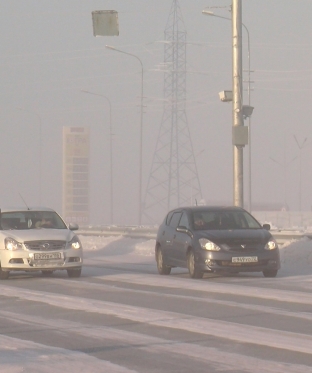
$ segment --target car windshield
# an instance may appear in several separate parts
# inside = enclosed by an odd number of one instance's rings
[[[215,211],[209,210],[206,211],[196,212],[193,213],[193,225],[195,230],[224,230],[247,229],[258,229],[262,228],[261,226],[248,212],[239,210],[217,210]]]
[[[5,212],[1,213],[1,230],[8,230],[12,229],[19,230],[24,230],[40,228],[61,229],[66,229],[67,227],[64,222],[56,212],[52,211],[16,211],[12,212]]]

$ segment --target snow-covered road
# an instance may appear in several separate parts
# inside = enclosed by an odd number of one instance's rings
[[[259,274],[224,277],[209,275],[202,280],[191,280],[185,270],[175,269],[171,276],[158,276],[154,260],[154,240],[133,239],[118,237],[81,237],[85,252],[85,265],[82,278],[73,280],[62,274],[49,278],[17,275],[2,283],[0,289],[0,371],[8,373],[32,372],[51,373],[60,370],[64,372],[108,372],[112,373],[141,372],[258,372],[305,373],[312,372],[312,241],[308,240],[287,243],[280,248],[283,267],[276,279],[265,279]]]

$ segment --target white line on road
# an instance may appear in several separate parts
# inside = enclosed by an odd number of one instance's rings
[[[109,302],[102,301],[91,299],[34,291],[19,289],[15,287],[6,286],[5,288],[0,288],[0,295],[10,297],[14,294],[17,298],[49,304],[58,307],[67,309],[84,311],[113,316],[120,318],[151,325],[177,329],[195,333],[203,334],[235,341],[242,343],[248,343],[310,354],[312,350],[312,336],[305,334],[296,333],[253,326],[248,325],[248,334],[242,325],[230,322],[213,320],[214,319],[194,317],[180,313],[161,311]]]
[[[312,368],[303,365],[293,364],[289,364],[256,358],[235,353],[224,351],[220,349],[203,346],[195,343],[187,343],[150,336],[143,334],[121,330],[114,328],[102,326],[78,323],[60,319],[55,320],[33,316],[4,311],[0,311],[0,317],[7,318],[26,325],[41,325],[54,331],[60,330],[63,333],[68,331],[84,338],[88,338],[111,341],[118,350],[118,343],[122,349],[129,348],[139,349],[153,354],[158,353],[162,356],[166,354],[182,356],[206,363],[210,366],[214,366],[218,370],[228,370],[239,367],[240,372],[254,373],[254,368],[257,367],[257,371],[264,373],[312,373]],[[115,373],[119,372],[118,368],[114,367],[108,371]],[[2,345],[6,345],[0,335],[0,341]],[[31,344],[27,348],[33,348],[37,354],[38,346],[35,350]],[[78,353],[76,359],[81,362],[81,357]],[[120,372],[129,372],[126,370],[120,370]],[[1,348],[0,350],[0,362],[1,360]],[[14,344],[13,340],[8,341]],[[92,369],[92,373],[97,372]]]

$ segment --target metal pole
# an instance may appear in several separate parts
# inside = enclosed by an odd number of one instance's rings
[[[112,130],[112,113],[111,104],[110,100],[108,100],[109,104],[109,109],[110,107],[109,114],[110,122],[109,120],[110,136],[110,181],[110,196],[111,202],[110,221],[112,225],[114,221],[114,217],[113,215],[114,209],[113,204],[114,206],[113,195],[113,149],[112,151],[113,146],[112,139],[113,135]]]
[[[297,157],[292,158],[289,162],[286,162],[285,146],[284,145],[283,163],[278,162],[278,161],[271,157],[268,158],[280,166],[281,166],[283,171],[283,176],[284,194],[284,205],[285,209],[288,205],[287,202],[287,166],[291,164]]]
[[[248,144],[249,148],[248,157],[249,155],[248,164],[248,177],[249,175],[248,182],[248,195],[249,199],[248,203],[249,211],[252,212],[252,178],[251,173],[252,175],[251,166],[251,118],[249,115],[248,120]],[[251,72],[250,67],[250,40],[249,31],[246,25],[242,22],[242,26],[243,26],[247,33],[248,53],[248,86],[247,90],[248,94],[248,104],[250,107],[251,103],[251,93],[250,82],[251,84],[250,75]],[[203,9],[202,14],[216,17],[231,21],[233,19],[231,18],[225,17],[218,15],[214,14],[214,12],[208,10],[204,10]]]
[[[131,56],[135,58],[140,62],[141,66],[141,100],[140,127],[140,135],[139,156],[139,195],[138,200],[139,198],[138,205],[138,225],[141,225],[142,209],[142,166],[143,144],[143,87],[144,77],[143,64],[140,58],[137,56],[131,53],[126,52],[118,49],[112,46],[106,45],[106,48]]]
[[[248,196],[249,198],[248,203],[249,211],[251,214],[252,210],[252,178],[251,171],[252,173],[251,160],[251,116],[249,116],[248,119],[248,145],[249,149],[248,154],[249,157],[248,162],[248,181],[249,191]],[[243,22],[242,25],[246,31],[247,32],[248,52],[248,103],[249,107],[251,105],[250,92],[250,82],[251,84],[250,77],[250,72],[251,74],[250,65],[250,41],[249,32],[247,28]]]
[[[140,59],[142,69],[141,74],[141,98],[140,127],[140,161],[139,182],[139,215],[138,219],[139,225],[141,225],[142,211],[142,166],[143,146],[143,83],[144,79],[143,72],[143,65],[141,60]]]
[[[113,137],[112,128],[112,108],[111,103],[108,97],[104,95],[100,94],[97,94],[89,91],[83,90],[81,90],[81,92],[90,94],[102,97],[106,99],[109,105],[109,118],[110,148],[110,223],[113,224],[114,218],[113,214],[114,210],[113,191],[113,160],[112,139],[112,135]]]
[[[233,79],[233,127],[243,126],[242,105],[243,99],[242,76],[242,11],[241,0],[233,0],[232,7],[232,23],[233,45],[233,71],[232,75]],[[244,203],[243,196],[243,147],[241,146],[233,145],[233,205],[243,207]]]
[[[302,211],[302,173],[302,161],[301,152],[307,140],[307,138],[305,138],[303,142],[300,145],[299,142],[294,134],[294,138],[299,149],[299,211]]]

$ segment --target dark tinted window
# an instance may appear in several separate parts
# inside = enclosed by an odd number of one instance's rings
[[[262,228],[261,226],[248,212],[239,210],[218,210],[214,211],[211,210],[207,211],[202,211],[198,214],[197,212],[193,214],[193,225],[195,230],[211,230],[218,229],[216,230],[250,229],[258,229]]]
[[[176,228],[179,224],[180,219],[182,214],[182,212],[174,212],[172,216],[169,224],[171,227]]]
[[[171,218],[173,214],[173,212],[172,212],[168,213],[168,214],[166,218],[166,225],[169,225]]]

